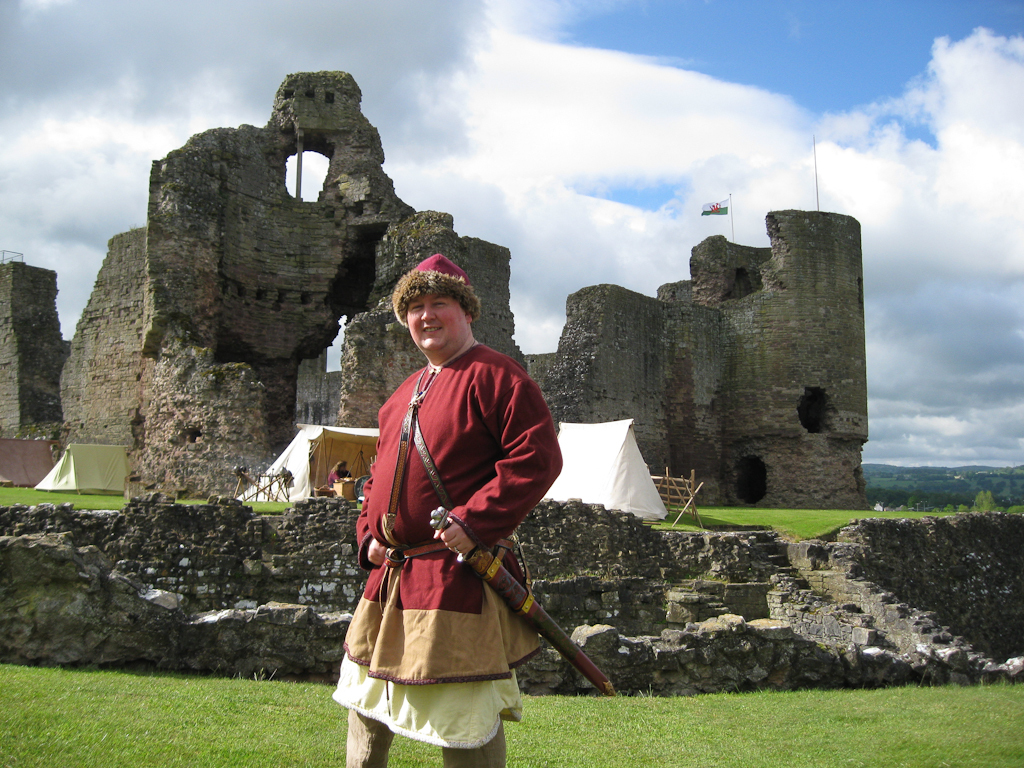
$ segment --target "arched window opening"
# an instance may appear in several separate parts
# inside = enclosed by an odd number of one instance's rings
[[[764,498],[767,492],[767,473],[765,463],[757,456],[745,456],[737,463],[737,497],[745,504],[755,504]]]
[[[323,188],[326,178],[329,165],[329,159],[320,153],[313,151],[303,151],[302,156],[301,180],[302,190],[296,191],[296,184],[298,173],[298,154],[289,157],[286,164],[286,187],[288,192],[293,198],[300,199],[305,202],[315,202]]]

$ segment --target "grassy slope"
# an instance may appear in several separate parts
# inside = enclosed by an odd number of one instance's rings
[[[510,766],[608,767],[695,766],[719,768],[881,766],[1024,766],[1024,685],[965,688],[903,688],[874,691],[820,691],[708,695],[691,698],[527,698],[525,721],[507,726]],[[150,766],[335,766],[344,764],[345,715],[330,698],[330,689],[322,685],[75,670],[0,666],[0,766]],[[440,764],[437,748],[397,738],[391,762],[393,768]]]

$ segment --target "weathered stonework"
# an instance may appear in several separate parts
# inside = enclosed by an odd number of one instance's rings
[[[327,372],[327,355],[326,351],[316,360],[306,360],[301,363],[298,372],[295,422],[302,424],[334,425],[339,408],[343,375],[341,371]]]
[[[537,598],[563,628],[578,627],[576,637],[621,692],[681,695],[712,691],[1024,680],[1020,541],[1024,518],[1014,515],[961,515],[937,526],[934,521],[861,521],[842,532],[843,541],[788,544],[769,531],[689,534],[653,531],[633,517],[592,505],[544,502],[519,529]],[[331,680],[341,659],[344,630],[366,582],[355,555],[355,509],[342,499],[310,499],[282,516],[259,516],[233,499],[212,499],[210,505],[185,506],[151,494],[116,512],[76,512],[70,505],[0,508],[0,662],[41,664],[150,664],[158,667],[246,675],[261,673]],[[582,693],[591,687],[549,648],[519,671],[520,686],[530,693]],[[919,605],[905,604],[903,595],[863,578],[865,563],[899,582],[916,573],[928,573],[933,561],[963,575],[971,587],[960,592],[940,577],[912,583]],[[944,623],[948,618],[965,623],[970,639]]]
[[[56,309],[57,275],[53,271],[31,266],[19,260],[0,264],[0,437],[55,437],[62,419],[59,385],[61,369],[67,356]]]
[[[421,357],[387,308],[387,297],[399,275],[438,250],[468,270],[487,311],[475,328],[480,341],[521,358],[512,340],[513,322],[508,299],[509,254],[507,249],[455,234],[449,214],[417,213],[399,199],[381,167],[384,159],[378,133],[360,112],[361,93],[350,75],[338,72],[290,74],[279,88],[267,126],[206,130],[152,166],[147,227],[115,237],[80,322],[62,381],[67,442],[126,444],[135,474],[134,486],[195,496],[232,492],[236,466],[263,469],[292,438],[296,421],[376,427],[376,410],[398,382],[419,365]],[[290,197],[285,186],[286,162],[304,151],[318,152],[330,160],[323,188],[315,203]],[[300,378],[301,363],[320,359],[344,318],[349,318],[341,374],[308,371]]]
[[[279,87],[267,126],[208,130],[152,165],[147,227],[114,237],[89,303],[81,318],[62,380],[66,441],[127,445],[139,487],[199,495],[230,492],[235,487],[234,467],[264,468],[293,437],[297,403],[319,423],[336,423],[338,411],[370,426],[390,384],[418,362],[409,341],[387,327],[395,322],[381,306],[401,273],[438,249],[469,270],[489,312],[479,325],[481,340],[515,355],[508,299],[508,249],[457,236],[447,214],[417,214],[399,199],[381,167],[384,157],[377,132],[359,110],[361,95],[353,79],[343,72],[291,74]],[[317,360],[331,343],[343,317],[352,321],[348,374],[318,380],[298,396],[299,367],[303,360]],[[287,159],[304,151],[318,152],[330,160],[323,188],[315,203],[290,197],[284,184]],[[373,345],[368,358],[358,350],[360,342]],[[380,358],[388,375],[378,378]]]
[[[705,502],[779,507],[865,508],[864,483],[860,468],[860,448],[867,438],[867,402],[860,230],[855,219],[837,214],[780,210],[766,216],[771,248],[751,248],[730,243],[718,235],[694,247],[690,262],[691,281],[663,285],[654,299],[609,284],[586,288],[568,297],[566,323],[555,359],[540,358],[533,367],[557,420],[586,422],[633,418],[640,448],[654,474],[688,475],[696,469]]]
[[[154,362],[143,357],[141,348],[146,280],[145,268],[146,228],[137,228],[112,238],[89,300],[80,318],[71,345],[71,353],[61,375],[61,392],[67,442],[135,446],[134,431],[142,426],[143,394]]]

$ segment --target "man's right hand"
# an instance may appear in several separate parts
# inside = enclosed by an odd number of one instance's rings
[[[368,546],[367,557],[372,564],[376,566],[382,565],[385,559],[387,549],[385,546],[375,539],[372,538]]]

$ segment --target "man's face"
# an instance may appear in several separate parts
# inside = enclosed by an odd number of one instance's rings
[[[457,300],[451,297],[427,293],[410,301],[406,319],[413,341],[433,365],[440,365],[464,350],[473,341],[470,315],[465,311]]]

